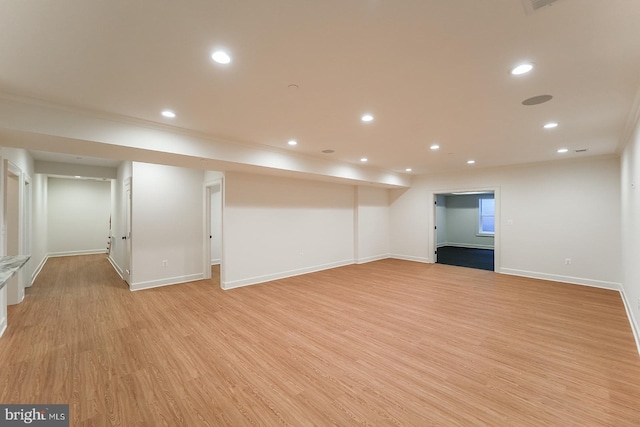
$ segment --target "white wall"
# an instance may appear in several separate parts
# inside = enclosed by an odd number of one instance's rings
[[[473,195],[453,195],[451,196],[446,196],[444,215],[446,215],[446,240],[443,244],[451,246],[490,249],[494,248],[494,236],[478,236],[479,220],[479,199],[487,196]]]
[[[616,157],[598,157],[579,160],[571,160],[534,164],[524,166],[424,176],[414,180],[414,186],[407,191],[391,190],[391,249],[393,256],[433,263],[433,193],[496,188],[496,262],[500,272],[618,289],[620,281],[620,209],[619,162]],[[573,261],[569,266],[564,263],[567,257]]]
[[[371,187],[358,186],[356,189],[356,228],[357,238],[356,242],[357,258],[357,263],[362,263],[387,258],[389,257],[390,249],[389,220],[389,190]]]
[[[2,158],[9,161],[21,170],[24,178],[21,182],[22,186],[24,179],[30,179],[33,185],[34,171],[34,161],[33,159],[27,150],[14,148],[0,147],[0,154]],[[39,261],[37,257],[32,256],[29,262],[21,269],[20,274],[25,276],[27,285],[29,285],[29,278],[33,269],[37,266]],[[40,236],[34,236],[32,225],[32,231],[30,234],[30,242],[26,245],[23,244],[23,247],[28,247],[30,252],[34,244],[34,240]],[[0,206],[2,206],[3,201],[0,201]],[[33,200],[33,188],[32,190],[32,202]],[[3,212],[4,208],[1,209],[0,212]],[[4,243],[2,245],[4,248]]]
[[[109,181],[58,178],[48,177],[48,187],[47,221],[48,227],[48,250],[50,256],[71,255],[106,252],[109,233],[109,222],[111,211],[111,185]]]
[[[0,150],[0,154],[2,158],[7,160],[17,167],[22,172],[22,176],[20,180],[20,186],[22,187],[26,179],[30,179],[33,184],[34,170],[34,161],[28,151],[21,149],[2,147]],[[27,278],[26,283],[29,284],[28,278],[35,264],[33,258],[20,270],[19,274],[23,275]],[[29,247],[29,252],[33,244],[34,237],[32,232],[30,235],[30,241],[27,245],[23,240],[20,250],[21,253],[26,253],[25,248]],[[23,198],[27,196],[25,190],[21,189],[22,196]],[[23,201],[23,204],[28,205],[27,201]],[[25,223],[24,227],[31,226]],[[0,205],[2,205],[3,201],[1,201]]]
[[[5,159],[8,160],[20,169],[25,176],[30,177],[34,177],[34,161],[26,150],[12,148],[0,147],[0,161]],[[0,335],[3,334],[7,326],[7,305],[8,299],[7,290],[9,283],[0,292]],[[18,273],[17,279],[21,284],[21,289],[30,284],[30,271],[33,269],[34,261],[32,258]],[[0,255],[6,255],[6,232],[0,234],[1,239],[0,244]],[[0,197],[0,224],[5,224],[4,211],[4,196]],[[23,251],[25,246],[31,248],[34,237],[33,233],[30,233],[30,241],[27,245],[23,240],[20,250]],[[3,195],[5,184],[3,177],[0,181],[2,185],[0,189],[0,196]],[[4,161],[0,162],[0,176],[4,175]],[[20,187],[23,183],[23,179],[20,179]]]
[[[132,248],[131,289],[135,290],[202,279],[204,275],[204,249],[203,244],[205,235],[203,217],[203,189],[204,171],[168,166],[134,162],[132,170]],[[162,264],[166,260],[167,266]]]
[[[636,120],[634,131],[630,140],[623,151],[621,159],[621,199],[622,255],[622,292],[636,338],[636,342],[640,353],[640,224],[640,121]]]
[[[225,173],[225,205],[223,231],[224,271],[221,284],[226,289],[353,263],[354,259],[354,186],[236,173]]]

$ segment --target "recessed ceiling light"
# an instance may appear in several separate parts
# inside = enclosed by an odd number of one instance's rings
[[[362,162],[367,162],[368,160],[368,159],[364,157],[359,160]]]
[[[220,50],[215,52],[212,55],[212,59],[216,62],[220,64],[227,64],[231,62],[231,57],[225,52]]]
[[[75,176],[75,178],[81,178],[81,176]]]
[[[558,149],[557,152],[558,153],[567,153],[569,150],[565,148],[560,148],[562,149]]]
[[[295,140],[289,140],[288,143],[288,145],[293,146],[297,145],[297,141]]]
[[[511,70],[511,74],[514,75],[521,75],[525,74],[529,72],[533,69],[533,64],[529,63],[524,63],[515,67]]]
[[[174,112],[170,110],[165,110],[161,113],[163,117],[170,118],[175,118],[176,116],[175,112]]]
[[[475,160],[469,160],[468,159],[467,164],[471,164],[469,165],[474,164],[475,164]]]
[[[558,123],[556,122],[549,122],[543,125],[545,126],[542,126],[546,129],[552,129],[557,127],[558,125]]]
[[[374,118],[373,117],[371,114],[364,114],[361,118],[362,121],[365,122],[369,122],[373,121]]]
[[[433,150],[437,150],[441,147],[437,144],[434,144],[430,146],[430,149]]]
[[[406,168],[405,171],[408,172],[412,172],[412,168]]]

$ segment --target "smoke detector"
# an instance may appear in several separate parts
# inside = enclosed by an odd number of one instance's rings
[[[561,0],[521,0],[524,7],[526,14],[530,14],[546,6],[550,6],[555,3]]]

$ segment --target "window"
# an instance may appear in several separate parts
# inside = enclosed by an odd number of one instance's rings
[[[495,235],[495,198],[479,198],[479,234],[484,234]]]

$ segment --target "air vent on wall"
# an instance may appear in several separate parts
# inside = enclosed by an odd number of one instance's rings
[[[588,149],[584,148],[582,149],[577,149],[576,148],[575,153],[583,153],[588,151]]]
[[[530,14],[543,7],[551,5],[561,0],[522,0],[523,5],[527,14]]]

